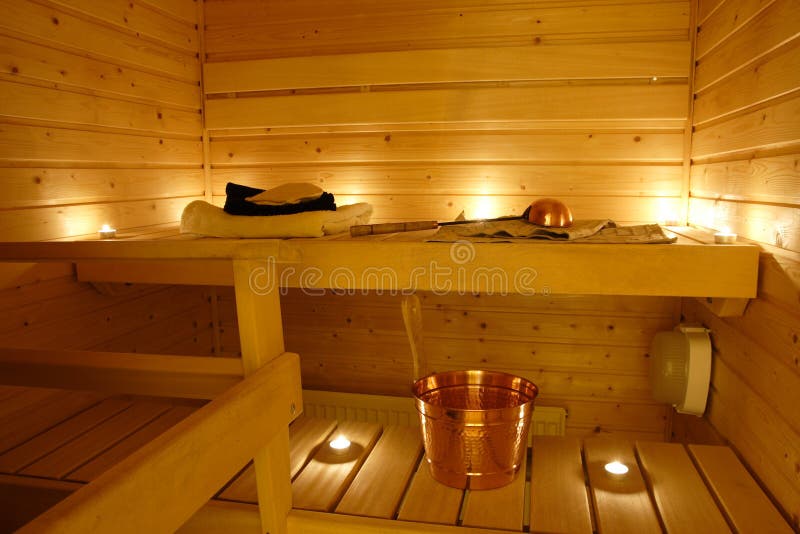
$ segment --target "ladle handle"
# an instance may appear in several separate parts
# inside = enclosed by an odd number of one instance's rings
[[[424,357],[423,344],[423,330],[421,308],[421,302],[415,294],[405,296],[401,304],[401,309],[406,332],[408,337],[411,349],[413,366],[413,378],[412,383],[423,376],[427,375],[426,362]]]

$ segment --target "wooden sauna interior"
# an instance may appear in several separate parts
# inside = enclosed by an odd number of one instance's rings
[[[758,290],[741,315],[719,317],[702,297],[637,295],[635,278],[627,295],[566,294],[545,286],[535,295],[421,293],[426,351],[434,368],[486,368],[529,377],[542,390],[536,405],[565,407],[567,437],[606,436],[633,440],[729,444],[795,530],[800,524],[800,29],[798,0],[401,0],[0,0],[0,241],[94,240],[101,225],[110,223],[121,236],[170,232],[189,201],[204,200],[222,205],[227,181],[267,188],[286,182],[310,181],[335,194],[338,203],[370,202],[375,222],[494,217],[520,213],[534,198],[559,197],[582,219],[611,219],[622,224],[659,223],[713,231],[727,228],[760,247]],[[21,349],[59,349],[235,358],[241,351],[233,287],[78,281],[71,262],[0,264],[0,346]],[[288,290],[280,299],[286,350],[299,354],[304,389],[408,397],[412,363],[398,296],[374,291],[345,295]],[[651,397],[648,349],[653,336],[684,321],[711,329],[713,364],[708,407],[702,419],[680,415]],[[0,430],[0,456],[14,438]],[[3,488],[13,487],[20,475],[2,474]]]

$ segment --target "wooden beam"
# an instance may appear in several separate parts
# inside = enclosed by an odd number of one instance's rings
[[[76,265],[78,281],[103,282],[138,283],[227,286],[233,286],[233,277],[230,261],[222,260],[146,260],[125,262],[103,261],[79,262]]]
[[[81,351],[0,348],[0,380],[1,384],[99,391],[103,392],[203,399],[212,399],[240,381],[243,376],[241,360],[230,358],[178,356],[151,354]]]
[[[271,442],[293,419],[292,406],[298,406],[301,401],[299,358],[296,354],[284,353],[130,456],[125,460],[21,529],[19,533],[48,532],[74,533],[89,532],[106,532],[129,533],[174,531],[183,524],[267,443]]]
[[[242,361],[246,375],[255,373],[284,351],[284,343],[279,294],[274,261],[260,260],[233,260],[233,271]],[[262,532],[273,534],[285,534],[287,530],[287,517],[292,505],[289,435],[288,423],[276,431],[269,442],[264,442],[253,458],[254,462]],[[292,419],[302,412],[301,398],[298,398],[291,411]]]

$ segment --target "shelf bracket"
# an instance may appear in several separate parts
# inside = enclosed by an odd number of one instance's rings
[[[707,297],[696,299],[718,317],[737,317],[743,315],[750,299],[746,298]]]

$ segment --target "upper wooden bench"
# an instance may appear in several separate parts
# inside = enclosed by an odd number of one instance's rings
[[[518,293],[531,295],[572,294],[676,296],[744,299],[756,297],[759,248],[751,244],[715,245],[712,236],[687,228],[669,228],[679,236],[674,244],[589,244],[538,242],[514,243],[425,243],[430,231],[350,238],[347,234],[313,239],[243,239],[197,238],[179,234],[176,228],[148,232],[120,233],[118,239],[59,242],[0,242],[0,261],[15,262],[69,261],[78,263],[78,279],[89,281],[224,285],[233,285],[232,259],[266,260],[272,272],[270,277],[256,277],[250,282],[316,290],[326,288],[357,290]]]

